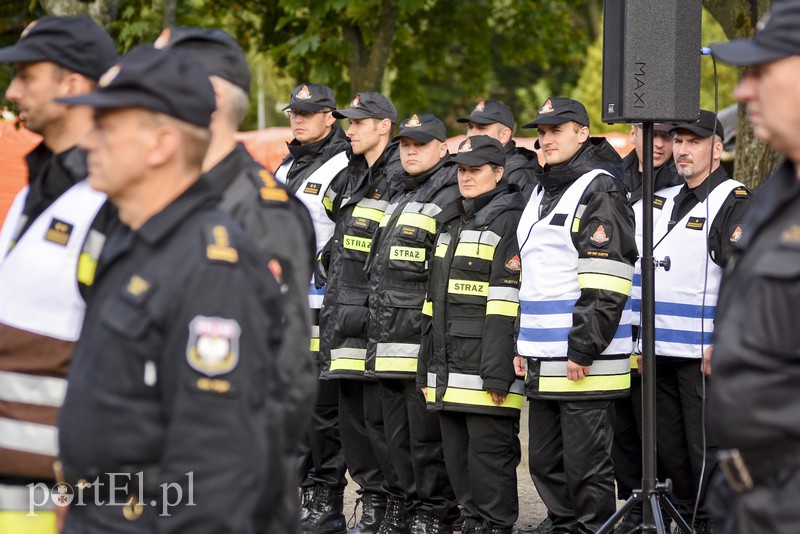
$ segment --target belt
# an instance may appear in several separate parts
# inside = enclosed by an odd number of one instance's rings
[[[751,490],[757,485],[766,483],[774,479],[781,469],[800,465],[800,444],[793,442],[774,447],[748,451],[733,449],[723,450],[718,453],[718,464],[732,490],[739,493]]]
[[[72,471],[57,461],[53,465],[56,481],[60,484],[66,483],[72,488],[97,497],[104,498],[120,495],[159,495],[161,490],[159,483],[160,470],[157,464],[134,466],[123,466],[107,469],[103,472],[93,470],[89,472]]]

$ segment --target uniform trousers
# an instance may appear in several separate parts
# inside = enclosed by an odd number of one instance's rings
[[[617,483],[617,495],[620,500],[626,500],[631,496],[633,490],[641,487],[642,475],[642,454],[641,439],[642,399],[641,380],[637,372],[633,371],[631,377],[630,397],[614,400],[614,435],[612,451],[615,478]]]
[[[446,467],[459,504],[463,506],[467,518],[482,524],[486,528],[508,529],[513,527],[519,512],[516,471],[521,455],[519,439],[519,417],[448,411],[439,411],[439,416]]]
[[[442,435],[436,414],[427,410],[425,400],[417,388],[414,380],[380,379],[381,401],[389,453],[406,506],[408,512],[425,511],[439,518],[446,524],[452,524],[459,516],[456,499],[446,471],[442,449]]]
[[[339,395],[339,380],[318,380],[318,395],[305,436],[301,444],[301,449],[299,473],[302,487],[312,487],[317,484],[338,487],[346,486],[346,465],[339,435],[338,409]]]
[[[584,401],[563,401],[531,399],[529,415],[529,462],[531,475],[537,490],[548,510],[548,516],[553,520],[553,532],[582,534],[595,531],[615,512],[614,476],[611,455],[613,436],[613,406],[611,401],[588,400]]]

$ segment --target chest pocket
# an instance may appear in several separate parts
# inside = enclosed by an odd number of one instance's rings
[[[136,340],[143,338],[153,322],[151,317],[145,309],[143,304],[132,302],[124,296],[118,297],[105,303],[101,319],[101,322],[115,334],[125,339]]]

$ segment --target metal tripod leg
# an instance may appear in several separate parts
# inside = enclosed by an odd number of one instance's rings
[[[609,534],[612,530],[617,522],[624,517],[627,513],[640,499],[640,493],[634,492],[632,496],[626,500],[626,502],[597,530],[595,534]]]
[[[664,493],[659,493],[659,501],[669,515],[677,525],[683,534],[692,534],[693,530],[681,515]]]

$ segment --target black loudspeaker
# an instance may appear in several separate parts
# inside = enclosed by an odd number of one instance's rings
[[[701,32],[702,5],[700,0],[605,0],[604,15],[603,76],[603,99],[602,119],[607,123],[644,122],[677,122],[698,120],[699,111]]]

